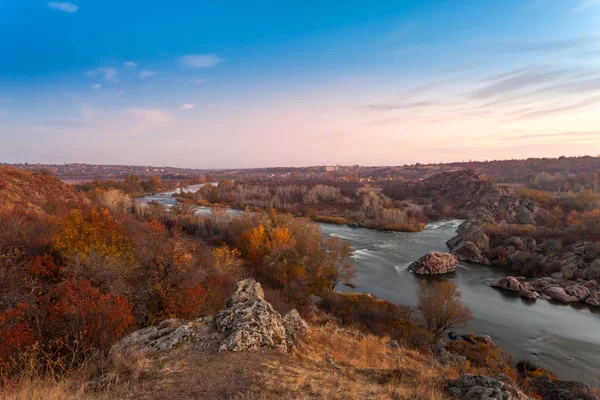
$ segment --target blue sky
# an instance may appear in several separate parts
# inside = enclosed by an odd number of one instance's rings
[[[3,0],[0,11],[0,162],[75,162],[168,165],[192,167],[240,167],[358,163],[371,165],[588,154],[600,155],[600,0],[404,1],[181,1],[93,0],[70,1]]]

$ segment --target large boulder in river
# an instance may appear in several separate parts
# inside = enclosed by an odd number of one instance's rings
[[[219,350],[241,351],[252,350],[261,347],[273,348],[282,351],[287,351],[288,345],[286,338],[286,330],[281,316],[264,297],[261,285],[253,279],[247,279],[237,283],[234,292],[225,309],[218,312],[214,319],[217,331],[228,334],[226,339],[222,341]]]
[[[457,257],[451,254],[434,251],[427,254],[411,264],[408,269],[420,275],[437,275],[455,271],[458,262]]]

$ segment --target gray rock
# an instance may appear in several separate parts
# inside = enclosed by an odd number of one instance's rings
[[[539,395],[541,395],[544,400],[580,400],[573,393],[566,389],[562,389],[552,382],[547,375],[542,375],[530,380]]]
[[[469,241],[461,241],[452,249],[451,254],[455,255],[458,260],[471,262],[486,265],[490,265],[490,261],[475,244]]]
[[[528,400],[528,397],[514,386],[486,376],[478,375],[465,375],[459,378],[448,382],[448,391],[450,395],[457,399],[464,400]]]
[[[593,280],[600,280],[600,259],[595,259],[595,260],[591,262],[589,266],[586,270],[585,275],[586,279]]]
[[[576,302],[580,300],[576,297],[568,294],[562,287],[552,286],[545,289],[544,293],[549,296],[553,299],[567,303]]]
[[[159,351],[171,349],[178,344],[188,340],[190,332],[190,325],[178,320],[172,319],[163,321],[157,326],[148,327],[132,333],[113,346],[110,352],[121,352],[127,354],[131,354],[148,355]]]
[[[559,272],[555,272],[550,275],[550,276],[555,279],[559,279],[559,280],[563,279],[564,275],[563,273]]]
[[[490,285],[493,287],[495,287],[510,291],[517,292],[522,297],[532,300],[537,300],[537,294],[533,291],[533,287],[529,284],[525,282],[521,282],[518,278],[510,276],[502,278],[495,282]]]
[[[451,254],[434,251],[429,253],[422,257],[417,261],[412,263],[408,268],[409,270],[421,275],[439,275],[455,271],[458,263],[457,257]]]
[[[294,347],[302,345],[305,338],[309,332],[309,328],[307,324],[301,317],[297,310],[293,309],[286,314],[283,318],[282,322],[286,333],[286,340],[289,347]]]
[[[583,286],[582,286],[572,285],[574,286],[567,287],[565,290],[568,294],[575,297],[580,301],[585,301],[590,295],[590,291],[587,287]]]
[[[286,333],[281,315],[273,309],[272,305],[264,300],[263,290],[259,283],[252,279],[247,279],[237,283],[235,290],[226,308],[218,312],[215,317],[215,324],[218,331],[229,335],[221,344],[219,350],[244,351],[265,347],[273,348],[282,351],[287,351]]]

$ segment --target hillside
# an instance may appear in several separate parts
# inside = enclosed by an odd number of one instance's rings
[[[500,372],[512,373],[497,367],[474,367],[466,359],[447,352],[445,341],[439,341],[429,355],[400,345],[397,341],[341,327],[337,323],[317,318],[315,324],[307,325],[294,310],[283,317],[265,300],[261,286],[251,279],[239,282],[226,307],[214,316],[193,321],[169,320],[131,334],[112,348],[109,367],[69,381],[62,386],[38,384],[19,389],[7,388],[3,394],[6,399],[86,398],[99,400],[114,399],[325,399],[404,399],[526,400],[530,399],[510,377]],[[584,385],[556,380],[543,373],[536,373],[527,382],[527,389],[534,395],[549,399],[596,399],[594,393]],[[495,372],[494,378],[483,374]],[[470,347],[470,342],[457,342]]]
[[[83,195],[58,179],[46,173],[31,173],[8,166],[0,166],[0,211],[9,211],[15,209],[32,210],[50,213],[54,212],[59,202],[64,206],[73,206],[85,200]]]
[[[517,196],[508,192],[493,182],[483,173],[471,170],[461,170],[457,171],[439,173],[421,181],[394,182],[384,185],[384,193],[394,199],[409,201],[432,206],[434,210],[444,214],[453,214],[462,218],[469,218],[479,214],[484,214],[509,223],[530,224],[535,222],[533,216],[536,206],[532,201],[521,199]]]

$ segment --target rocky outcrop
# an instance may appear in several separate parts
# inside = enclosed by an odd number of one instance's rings
[[[309,331],[309,328],[307,324],[301,317],[297,310],[293,309],[286,314],[283,318],[283,325],[286,332],[286,340],[289,346],[297,347],[302,346],[303,342]]]
[[[252,278],[238,282],[226,308],[218,312],[214,319],[217,330],[228,335],[222,342],[219,350],[240,351],[252,350],[261,347],[266,347],[284,351],[298,344],[309,329],[297,313],[288,313],[286,323],[290,332],[286,332],[284,320],[278,312],[265,300],[261,285]]]
[[[490,286],[518,293],[523,297],[533,300],[537,298],[552,299],[566,303],[582,302],[592,306],[600,306],[600,287],[596,281],[592,280],[588,281],[582,280],[566,280],[561,278],[549,277],[527,279],[508,276],[490,284]]]
[[[471,223],[467,228],[459,229],[458,235],[447,242],[448,247],[451,249],[451,254],[455,255],[458,260],[471,262],[481,264],[488,265],[491,264],[485,254],[489,249],[489,239],[480,226],[474,225],[472,220]]]
[[[545,400],[584,400],[582,399],[594,400],[598,398],[593,395],[586,385],[568,381],[555,383],[546,375],[541,375],[531,380],[532,385],[540,396]],[[559,386],[558,384],[563,384],[564,388]]]
[[[506,290],[518,293],[522,297],[532,300],[537,299],[537,295],[531,286],[531,285],[526,282],[523,282],[517,278],[512,276],[507,276],[509,277],[502,278],[495,282],[490,285],[493,287],[500,288]]]
[[[171,349],[178,344],[188,340],[193,324],[178,320],[173,319],[163,321],[157,326],[148,327],[132,333],[124,338],[112,348],[111,352],[119,352],[125,354],[129,354],[148,355],[163,350],[167,350]]]
[[[457,257],[451,254],[434,251],[429,253],[422,257],[417,261],[411,264],[408,269],[420,275],[438,275],[456,271],[455,270],[458,263]]]
[[[479,375],[465,375],[459,378],[448,382],[448,393],[456,399],[465,400],[528,400],[529,398],[517,388],[515,384],[511,384],[485,376]]]
[[[173,319],[162,321],[159,325],[142,329],[127,336],[114,346],[111,351],[127,354],[147,355],[160,351],[172,349],[179,344],[189,341],[194,341],[200,337],[206,337],[207,333],[216,340],[221,340],[218,350],[242,351],[251,350],[261,347],[266,347],[284,351],[301,345],[309,331],[309,327],[296,310],[292,310],[283,317],[265,300],[261,285],[252,278],[238,282],[226,308],[218,312],[215,317],[207,317],[201,318],[196,321],[188,321]]]
[[[563,288],[555,286],[551,286],[544,290],[544,294],[545,294],[551,298],[565,303],[576,302],[580,300],[577,297],[569,295]]]

